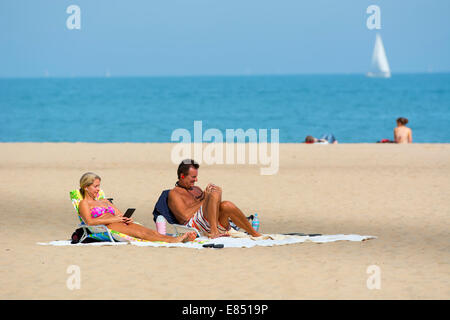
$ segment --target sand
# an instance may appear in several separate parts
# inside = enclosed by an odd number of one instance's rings
[[[0,299],[366,299],[450,299],[449,239],[450,185],[450,144],[415,144],[411,145],[371,144],[308,145],[296,144],[280,144],[280,166],[276,175],[260,175],[260,165],[201,165],[198,186],[204,187],[209,181],[223,187],[223,200],[231,200],[247,214],[259,212],[262,233],[302,232],[306,233],[374,235],[377,239],[360,242],[342,241],[322,244],[308,243],[270,247],[209,249],[159,248],[129,246],[77,247],[40,246],[35,243],[69,239],[78,222],[69,198],[69,191],[77,187],[80,176],[87,171],[94,171],[102,177],[102,188],[120,209],[135,207],[134,219],[153,229],[152,211],[160,192],[174,185],[177,165],[171,162],[172,144],[13,143],[0,143],[0,216]],[[80,289],[70,290],[66,283],[70,276],[67,271],[72,264],[80,268]],[[380,289],[367,287],[369,266],[376,266],[380,272]]]

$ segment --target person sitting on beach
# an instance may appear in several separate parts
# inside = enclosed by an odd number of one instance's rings
[[[394,141],[397,143],[412,143],[412,131],[410,128],[406,127],[407,122],[408,124],[408,119],[403,117],[401,117],[397,119],[397,126],[394,130]]]
[[[196,236],[195,232],[186,233],[177,237],[173,237],[160,234],[157,231],[149,229],[141,225],[134,223],[132,218],[124,217],[122,212],[114,205],[109,201],[105,199],[97,200],[100,189],[101,178],[97,174],[90,172],[83,174],[80,180],[80,192],[83,198],[79,204],[79,212],[85,223],[89,226],[103,224],[109,229],[137,238],[152,241],[161,241],[173,243],[176,242],[185,242],[194,240]]]
[[[325,134],[319,139],[316,138],[312,136],[307,136],[305,139],[305,143],[307,144],[311,144],[315,143],[320,144],[337,144],[338,142],[334,136],[333,134]]]
[[[177,171],[178,179],[174,188],[169,192],[168,201],[169,208],[172,211],[179,223],[196,229],[206,234],[209,238],[216,238],[222,236],[227,236],[231,227],[230,220],[238,227],[244,229],[249,235],[257,237],[262,235],[254,230],[248,220],[239,208],[230,201],[222,201],[222,189],[214,184],[208,184],[204,190],[194,185],[198,180],[198,174],[199,164],[193,160],[190,159],[181,161]]]

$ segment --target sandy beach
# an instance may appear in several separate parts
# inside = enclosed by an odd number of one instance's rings
[[[131,246],[75,247],[40,246],[36,243],[69,239],[78,222],[68,192],[78,187],[79,179],[85,171],[94,171],[102,177],[102,188],[122,211],[129,207],[137,208],[133,219],[153,229],[152,210],[161,191],[172,187],[176,181],[176,165],[171,160],[172,144],[141,144],[127,143],[107,144],[73,143],[0,143],[0,191],[3,196],[0,205],[0,299],[450,299],[450,237],[449,233],[450,193],[450,144],[422,144],[402,145],[380,144],[348,144],[328,145],[280,144],[279,172],[274,175],[260,175],[260,165],[201,165],[198,185],[203,188],[209,181],[223,187],[223,199],[232,201],[246,214],[259,213],[262,233],[285,233],[289,232],[372,235],[378,238],[362,242],[342,241],[322,244],[306,243],[269,247],[209,249],[157,248]],[[81,289],[69,290],[66,284],[68,277],[67,268],[72,265],[80,266],[81,274]],[[378,266],[381,273],[379,289],[368,289],[368,266]]]

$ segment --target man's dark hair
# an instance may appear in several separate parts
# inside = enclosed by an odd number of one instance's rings
[[[180,164],[177,171],[178,179],[180,179],[181,174],[185,175],[186,176],[188,174],[189,170],[191,167],[197,169],[199,168],[199,164],[195,161],[191,159],[184,159]]]

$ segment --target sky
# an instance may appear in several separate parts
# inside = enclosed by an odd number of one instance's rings
[[[113,76],[171,76],[301,74],[344,74],[365,73],[369,70],[376,32],[381,34],[392,73],[437,72],[450,72],[450,0],[201,0],[0,0],[0,77],[93,77],[109,75]],[[368,30],[366,23],[370,15],[365,10],[371,5],[379,5],[381,16],[381,30]],[[69,29],[65,23],[72,14],[65,12],[71,4],[80,7],[80,29]]]

